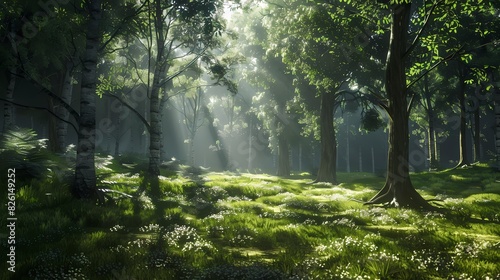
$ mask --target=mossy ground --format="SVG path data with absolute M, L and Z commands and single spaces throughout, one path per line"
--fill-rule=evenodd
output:
M 384 184 L 384 179 L 368 173 L 342 173 L 337 176 L 341 185 L 314 184 L 307 173 L 297 174 L 288 179 L 265 174 L 231 173 L 192 173 L 189 168 L 181 168 L 179 172 L 163 172 L 161 179 L 162 198 L 152 199 L 145 193 L 135 200 L 126 198 L 109 205 L 97 205 L 72 199 L 65 183 L 55 175 L 17 188 L 16 273 L 7 273 L 6 262 L 2 263 L 2 274 L 11 279 L 287 279 L 500 279 L 500 185 L 497 174 L 486 164 L 479 164 L 467 169 L 448 170 L 440 172 L 411 174 L 413 183 L 426 199 L 440 199 L 437 203 L 447 212 L 426 213 L 405 209 L 390 209 L 362 205 Z M 110 158 L 101 158 L 98 165 L 101 185 L 133 195 L 143 180 L 133 167 L 121 165 Z M 7 251 L 5 235 L 1 235 L 3 250 Z M 0 222 L 5 229 L 6 216 Z

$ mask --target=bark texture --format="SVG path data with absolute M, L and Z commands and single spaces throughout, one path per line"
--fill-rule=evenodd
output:
M 4 119 L 3 128 L 4 132 L 13 127 L 14 123 L 15 123 L 14 118 L 14 109 L 12 104 L 8 102 L 4 102 Z M 14 97 L 14 93 L 16 81 L 16 68 L 11 66 L 10 70 L 6 92 L 6 100 L 11 101 L 13 101 Z
M 161 158 L 161 146 L 162 134 L 161 117 L 162 115 L 160 111 L 161 106 L 160 93 L 162 80 L 165 75 L 166 68 L 165 43 L 163 12 L 160 0 L 154 1 L 155 7 L 155 25 L 157 50 L 153 81 L 151 89 L 150 102 L 150 142 L 149 149 L 150 155 L 149 162 L 150 190 L 153 195 L 159 195 L 159 181 Z
M 229 162 L 225 145 L 223 141 L 220 137 L 216 126 L 214 126 L 214 118 L 210 111 L 205 102 L 203 102 L 202 108 L 201 108 L 204 115 L 207 119 L 208 124 L 208 128 L 211 138 L 214 142 L 219 141 L 218 144 L 219 149 L 214 152 L 216 152 L 219 159 L 219 161 L 223 170 L 229 170 Z
M 275 116 L 275 123 L 278 142 L 278 158 L 277 175 L 280 176 L 286 177 L 290 176 L 290 162 L 289 145 L 287 129 L 288 129 L 288 123 L 287 116 L 285 110 L 285 104 L 281 99 L 277 99 L 278 106 L 277 107 L 277 113 Z
M 86 38 L 86 49 L 82 61 L 82 76 L 80 102 L 80 112 L 77 151 L 75 174 L 75 181 L 73 185 L 73 193 L 76 197 L 88 199 L 96 197 L 96 179 L 94 154 L 96 145 L 95 130 L 96 118 L 95 114 L 96 110 L 96 72 L 98 57 L 98 52 L 100 41 L 100 33 L 99 28 L 101 16 L 101 0 L 89 0 L 88 5 L 89 17 Z
M 336 172 L 336 168 L 337 146 L 335 133 L 333 120 L 334 104 L 335 99 L 333 94 L 326 93 L 322 93 L 321 97 L 320 118 L 320 127 L 321 149 L 321 158 L 318 173 L 315 182 L 326 182 L 335 184 L 337 183 Z
M 397 207 L 420 208 L 432 208 L 420 195 L 414 188 L 410 179 L 409 172 L 409 133 L 408 122 L 409 118 L 406 88 L 405 59 L 407 36 L 411 4 L 400 4 L 391 6 L 392 12 L 392 19 L 390 43 L 386 67 L 386 79 L 385 84 L 388 100 L 388 111 L 390 118 L 389 133 L 388 168 L 385 186 L 366 204 L 383 204 L 388 203 L 392 206 Z
M 474 104 L 474 128 L 473 135 L 474 147 L 473 162 L 479 162 L 481 159 L 481 128 L 480 111 L 481 113 L 480 107 L 480 103 L 478 99 L 476 99 L 477 104 Z M 476 96 L 479 96 L 481 91 L 481 87 L 480 85 L 476 85 Z
M 495 144 L 496 160 L 495 158 L 496 163 L 496 167 L 497 171 L 500 171 L 500 90 L 495 86 L 492 87 L 494 103 L 495 123 L 495 129 L 494 133 L 495 137 Z M 493 85 L 496 81 L 495 78 L 492 72 L 489 74 L 490 78 L 490 81 Z
M 460 84 L 458 96 L 459 103 L 460 109 L 460 122 L 459 145 L 459 161 L 456 168 L 469 165 L 470 163 L 467 153 L 467 136 L 466 138 L 467 130 L 466 114 L 465 93 L 465 74 L 463 69 L 459 69 L 459 78 Z
M 14 64 L 9 67 L 8 79 L 5 98 L 9 101 L 14 101 L 14 94 L 16 83 L 17 72 L 17 68 Z M 4 102 L 4 116 L 3 131 L 5 132 L 9 129 L 13 127 L 15 123 L 14 114 L 14 105 L 8 102 Z M 14 28 L 12 23 L 11 25 L 11 31 L 7 36 L 10 42 L 12 55 L 16 57 L 17 55 L 17 45 L 14 39 L 15 37 Z
M 436 146 L 437 144 L 436 140 L 435 123 L 435 116 L 434 107 L 431 100 L 431 93 L 429 89 L 429 83 L 428 78 L 426 75 L 424 78 L 424 96 L 426 104 L 426 110 L 428 118 L 428 122 L 429 126 L 428 129 L 428 137 L 429 165 L 429 169 L 434 170 L 439 168 L 437 152 Z
M 288 140 L 285 134 L 286 133 L 280 133 L 278 136 L 278 168 L 277 175 L 280 176 L 286 177 L 290 176 L 290 168 L 289 149 Z
M 73 85 L 72 86 L 73 70 L 73 62 L 67 62 L 65 72 L 62 84 L 61 95 L 61 100 L 68 104 L 71 104 Z M 55 151 L 58 153 L 64 153 L 66 146 L 67 129 L 68 125 L 66 122 L 60 120 L 56 120 L 56 144 Z M 59 105 L 55 105 L 54 108 L 56 114 L 62 119 L 67 121 L 69 117 L 69 113 L 63 106 Z

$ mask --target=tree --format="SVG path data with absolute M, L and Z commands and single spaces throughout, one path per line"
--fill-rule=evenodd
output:
M 380 54 L 379 46 L 380 36 L 369 34 L 370 24 L 350 15 L 352 11 L 350 4 L 339 1 L 332 2 L 318 0 L 307 2 L 290 0 L 278 3 L 271 3 L 268 8 L 270 16 L 267 26 L 269 30 L 272 50 L 280 54 L 288 68 L 295 76 L 301 76 L 317 89 L 311 93 L 320 101 L 314 111 L 318 112 L 321 149 L 321 157 L 316 182 L 325 182 L 336 183 L 336 139 L 333 115 L 340 104 L 347 100 L 357 98 L 352 94 L 356 91 L 349 88 L 359 88 L 356 78 L 361 80 L 361 76 L 370 76 L 362 73 L 368 71 L 373 78 L 379 76 L 375 71 L 371 72 L 372 67 L 377 64 L 377 73 L 381 66 L 378 61 Z M 339 11 L 348 11 L 343 15 L 338 15 Z M 362 59 L 370 56 L 374 59 Z
M 171 87 L 173 79 L 182 75 L 195 64 L 200 61 L 209 65 L 216 64 L 209 50 L 218 47 L 217 35 L 221 34 L 224 27 L 218 16 L 217 11 L 221 3 L 217 1 L 171 1 L 147 0 L 142 3 L 143 8 L 138 16 L 134 18 L 134 24 L 130 26 L 133 32 L 120 44 L 122 51 L 118 54 L 127 60 L 133 74 L 133 79 L 145 88 L 149 102 L 148 106 L 149 120 L 146 115 L 139 112 L 127 101 L 126 95 L 118 95 L 114 93 L 106 92 L 121 102 L 143 122 L 149 135 L 149 163 L 147 181 L 151 193 L 156 199 L 160 193 L 159 184 L 160 165 L 162 157 L 162 120 L 164 105 L 170 97 L 167 92 Z M 226 85 L 232 84 L 220 72 L 212 71 L 212 75 L 220 75 L 218 81 Z M 113 82 L 111 76 L 106 78 L 110 82 L 110 88 L 122 88 Z M 140 54 L 141 48 L 146 55 Z M 223 66 L 219 67 L 224 70 Z
M 452 79 L 448 79 L 438 72 L 433 72 L 424 76 L 418 84 L 418 93 L 420 97 L 418 101 L 419 106 L 415 106 L 411 113 L 410 117 L 421 129 L 420 133 L 423 135 L 423 142 L 427 144 L 426 152 L 428 163 L 426 166 L 429 170 L 434 170 L 439 169 L 439 148 L 438 139 L 443 136 L 443 132 L 439 128 L 443 121 L 443 117 L 449 116 L 450 111 L 445 112 L 446 109 L 451 107 L 446 103 L 446 97 L 449 95 L 446 89 L 448 89 L 453 80 Z
M 80 118 L 78 124 L 78 134 L 77 153 L 75 171 L 75 180 L 72 189 L 75 196 L 81 198 L 87 198 L 96 197 L 96 181 L 94 156 L 95 150 L 95 139 L 96 135 L 95 128 L 96 121 L 95 117 L 96 93 L 96 86 L 97 78 L 96 73 L 101 36 L 100 26 L 101 14 L 101 0 L 89 0 L 87 7 L 87 11 L 89 16 L 87 25 L 85 53 L 82 58 L 82 74 L 80 100 Z
M 8 101 L 14 101 L 14 92 L 16 83 L 17 73 L 17 67 L 16 63 L 12 62 L 13 58 L 9 59 L 10 63 L 7 74 L 8 78 L 8 83 L 6 90 L 6 96 L 5 96 Z M 4 119 L 3 128 L 4 132 L 13 126 L 15 122 L 14 117 L 13 105 L 5 101 L 4 106 Z M 14 23 L 10 23 L 10 29 L 7 34 L 6 37 L 11 46 L 12 57 L 15 57 L 18 51 L 17 46 L 12 35 L 14 31 L 13 28 Z
M 204 97 L 205 93 L 199 86 L 194 89 L 192 93 L 188 94 L 187 93 L 179 95 L 180 112 L 184 118 L 183 122 L 188 132 L 188 139 L 185 140 L 189 146 L 188 159 L 188 163 L 193 167 L 195 163 L 195 139 L 197 131 L 204 125 L 205 121 L 204 110 L 203 111 L 204 103 Z
M 277 169 L 275 173 L 279 176 L 290 176 L 289 144 L 288 139 L 293 130 L 293 127 L 290 121 L 287 106 L 287 101 L 291 99 L 294 93 L 293 86 L 293 76 L 287 70 L 285 65 L 282 61 L 279 53 L 267 52 L 268 45 L 269 41 L 270 31 L 265 28 L 258 18 L 258 11 L 254 11 L 254 14 L 250 16 L 248 23 L 246 38 L 248 45 L 244 51 L 250 59 L 249 63 L 246 67 L 248 83 L 255 87 L 258 92 L 254 97 L 252 101 L 255 113 L 269 134 L 269 147 L 276 156 Z

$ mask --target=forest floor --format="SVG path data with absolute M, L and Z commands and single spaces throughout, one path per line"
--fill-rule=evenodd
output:
M 67 187 L 55 173 L 43 180 L 34 181 L 25 186 L 18 186 L 16 200 L 16 273 L 9 272 L 5 261 L 0 265 L 5 279 L 273 279 L 500 279 L 500 175 L 485 164 L 478 164 L 466 169 L 412 174 L 412 181 L 421 194 L 447 211 L 440 212 L 423 212 L 363 205 L 360 201 L 366 201 L 383 186 L 384 178 L 367 173 L 338 173 L 339 185 L 311 184 L 311 175 L 304 173 L 285 178 L 263 174 L 202 172 L 198 169 L 179 166 L 175 172 L 164 170 L 161 179 L 162 198 L 153 199 L 144 194 L 133 198 L 116 198 L 113 203 L 99 205 L 72 199 Z M 143 180 L 136 166 L 120 164 L 111 158 L 101 158 L 98 162 L 100 183 L 103 187 L 134 195 Z M 8 253 L 7 236 L 2 229 L 3 254 Z M 0 225 L 6 227 L 5 212 Z

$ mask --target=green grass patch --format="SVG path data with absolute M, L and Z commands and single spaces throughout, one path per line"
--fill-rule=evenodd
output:
M 42 180 L 34 180 L 31 184 L 19 187 L 16 199 L 18 224 L 16 231 L 17 273 L 7 275 L 13 279 L 453 279 L 500 279 L 500 229 L 500 185 L 497 174 L 485 164 L 475 164 L 472 168 L 411 174 L 416 189 L 427 198 L 436 198 L 446 211 L 442 213 L 427 213 L 406 209 L 390 209 L 366 206 L 359 202 L 368 200 L 384 185 L 384 178 L 367 173 L 338 173 L 339 185 L 319 183 L 313 185 L 309 173 L 299 174 L 286 178 L 263 174 L 210 173 L 184 166 L 162 171 L 160 179 L 161 198 L 152 200 L 147 192 L 136 194 L 142 181 L 140 165 L 125 157 L 116 159 L 102 156 L 98 161 L 100 184 L 105 187 L 136 196 L 119 200 L 112 204 L 100 205 L 72 199 L 63 177 L 53 174 Z M 6 227 L 6 217 L 2 216 L 0 226 Z M 6 244 L 7 235 L 0 235 L 1 243 Z

